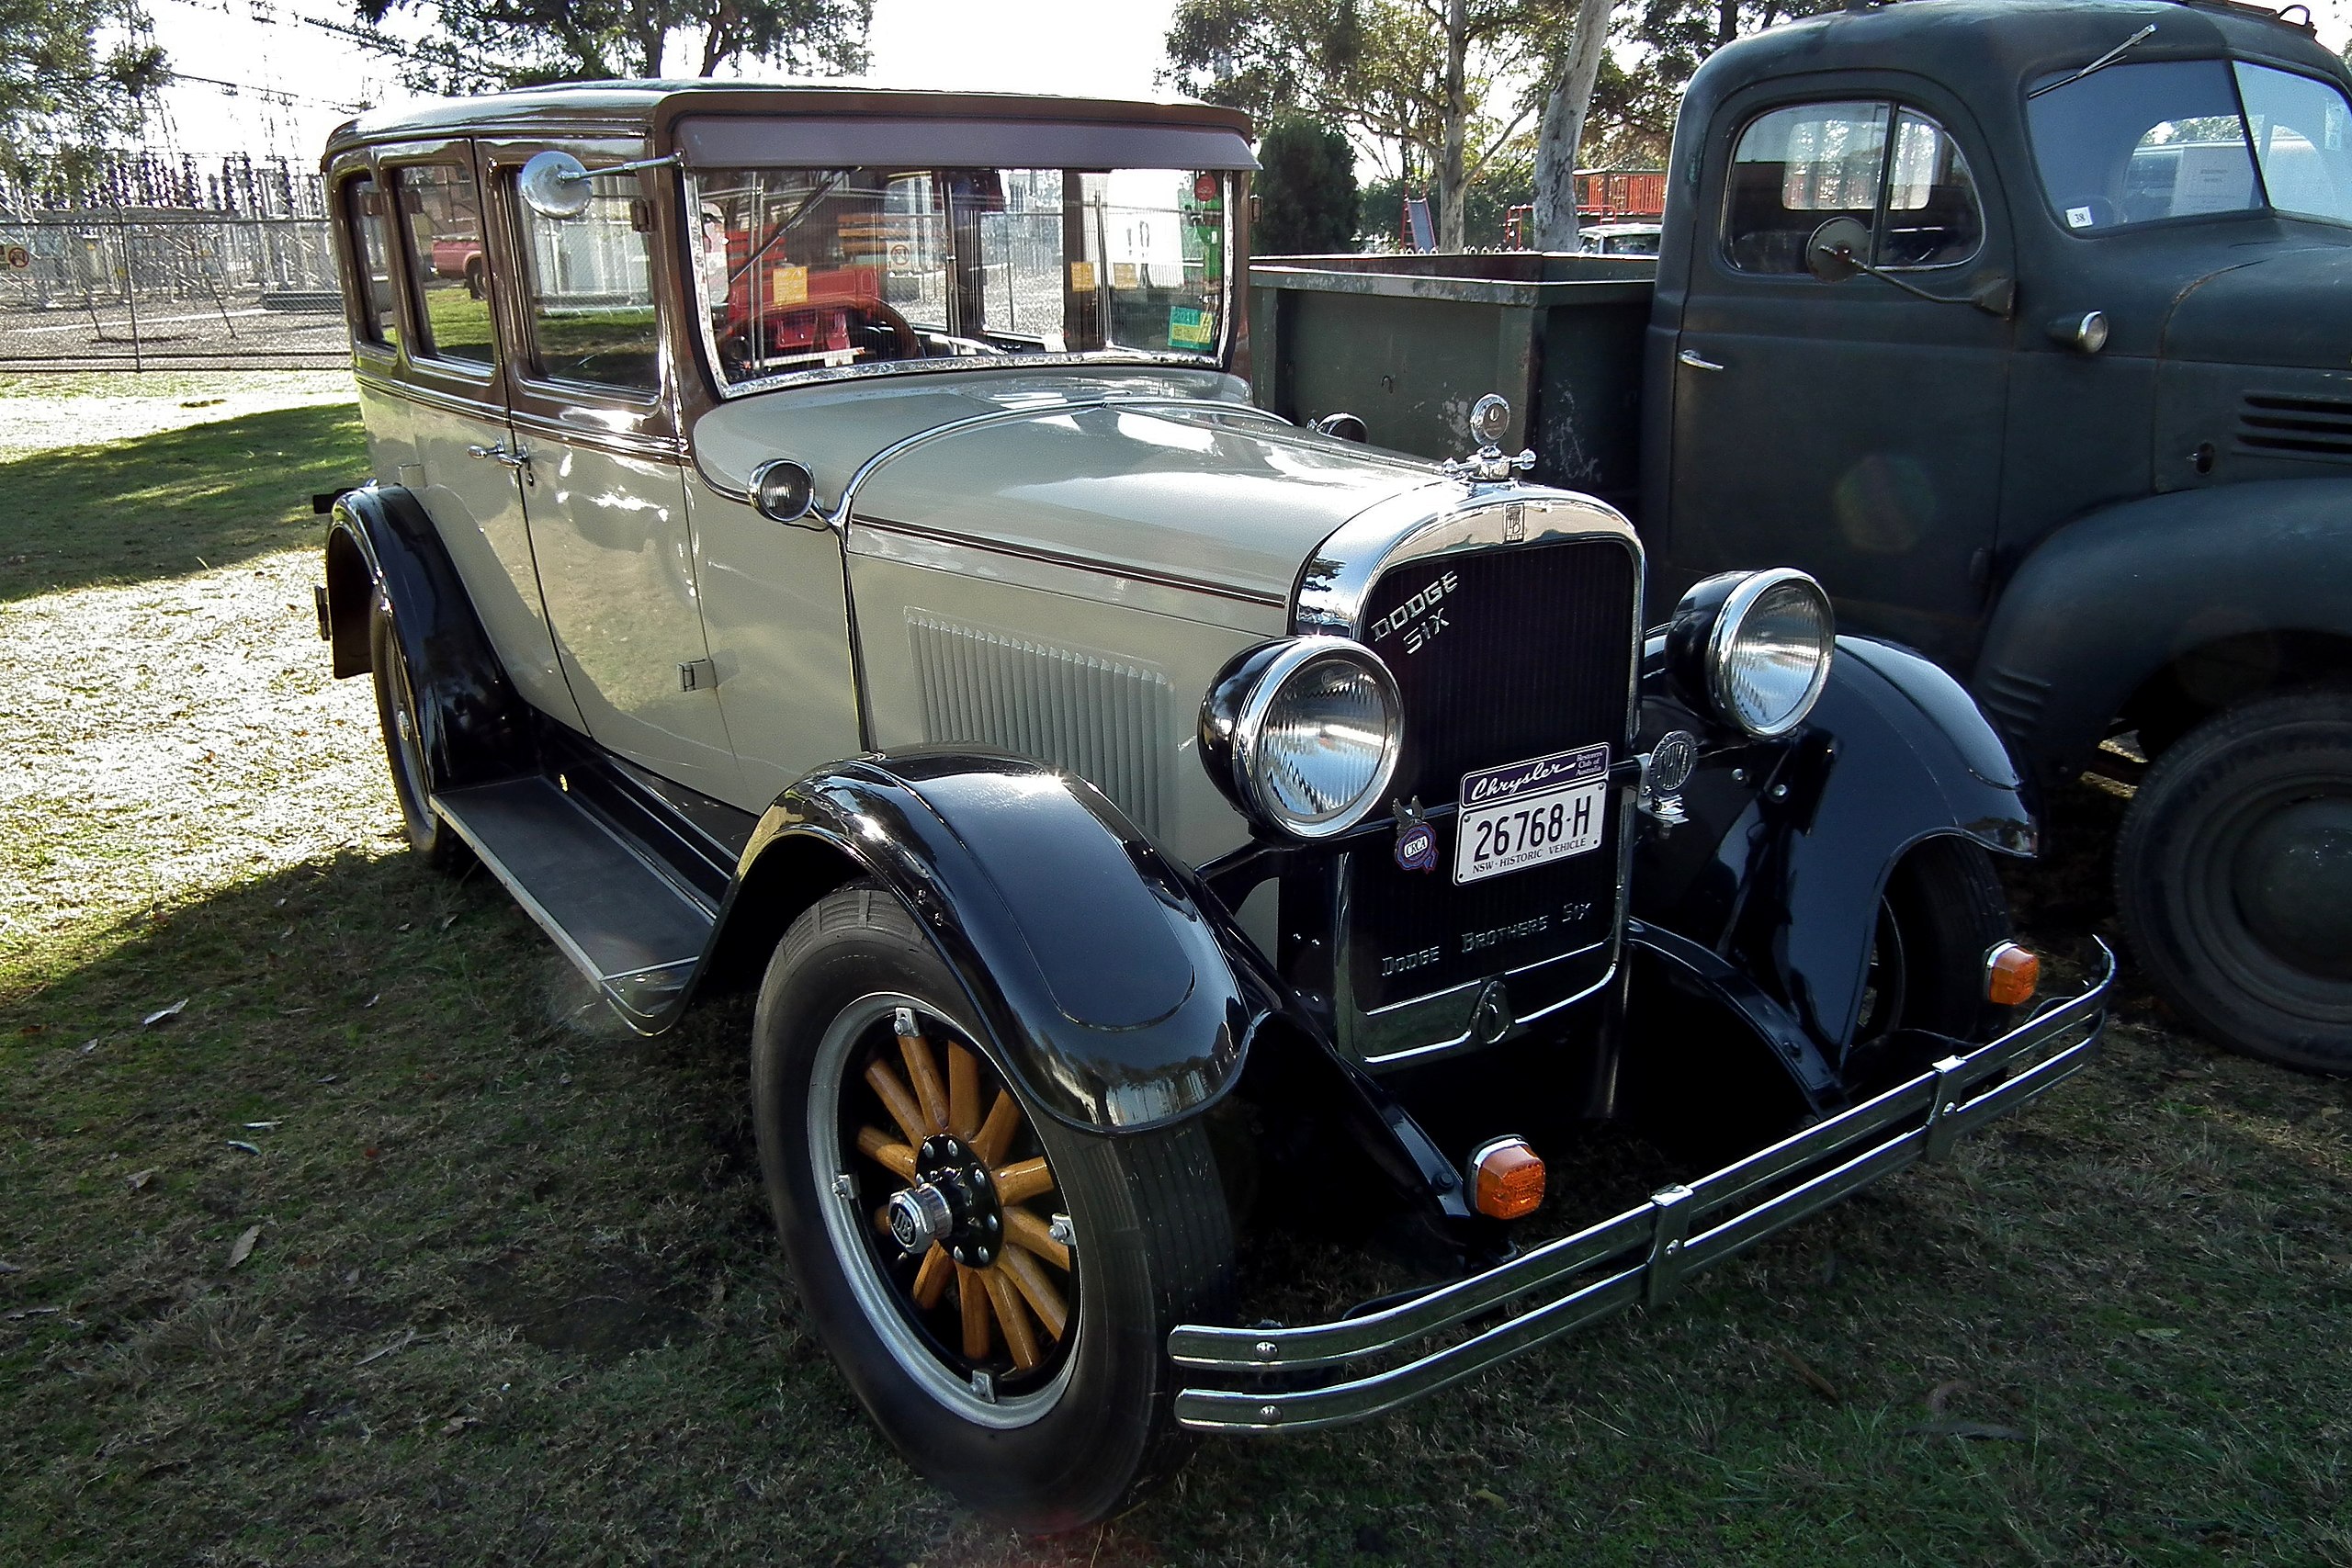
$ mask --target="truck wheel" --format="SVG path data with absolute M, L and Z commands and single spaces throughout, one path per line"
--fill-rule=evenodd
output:
M 396 799 L 410 844 L 434 869 L 451 873 L 467 864 L 469 854 L 466 845 L 431 808 L 430 768 L 424 748 L 417 706 L 404 653 L 395 633 L 392 606 L 379 588 L 369 609 L 369 634 L 373 686 Z
M 2153 762 L 2125 818 L 2116 853 L 2117 902 L 2128 939 L 2150 983 L 2198 1028 L 2221 1043 L 2276 1063 L 2312 1071 L 2352 1074 L 2352 692 L 2315 689 L 2258 698 L 2230 708 L 2188 732 Z
M 979 1041 L 959 986 L 903 907 L 884 889 L 860 882 L 826 897 L 792 924 L 770 964 L 756 1004 L 752 1053 L 754 1118 L 763 1173 L 793 1274 L 811 1320 L 867 1410 L 909 1462 L 969 1506 L 1032 1531 L 1069 1529 L 1101 1517 L 1182 1461 L 1190 1441 L 1172 1421 L 1173 1371 L 1163 1348 L 1170 1327 L 1226 1312 L 1233 1274 L 1231 1226 L 1202 1121 L 1111 1138 L 1079 1133 L 1036 1111 Z

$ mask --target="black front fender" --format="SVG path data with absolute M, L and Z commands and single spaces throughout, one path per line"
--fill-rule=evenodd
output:
M 1634 857 L 1634 912 L 1653 924 L 1740 961 L 1784 1002 L 1831 1062 L 1841 1060 L 1858 1019 L 1879 903 L 1897 862 L 1916 845 L 1939 835 L 1962 836 L 2006 856 L 2033 853 L 2036 836 L 2016 769 L 1995 731 L 1960 684 L 1926 659 L 1873 639 L 1843 637 L 1822 696 L 1801 731 L 1784 745 L 1725 748 L 1708 758 L 1685 794 L 1693 819 L 1664 839 L 1646 829 Z M 1675 710 L 1655 699 L 1645 704 L 1645 733 L 1666 728 Z
M 1255 953 L 1191 873 L 1165 859 L 1111 802 L 1084 782 L 1030 761 L 1004 755 L 916 750 L 841 763 L 797 782 L 763 817 L 745 857 L 746 866 L 797 840 L 817 840 L 893 891 L 923 924 L 1010 1071 L 1035 1101 L 1072 1125 L 1125 1132 L 1161 1123 L 1201 1111 L 1234 1082 L 1256 1027 L 1279 1007 Z
M 2352 547 L 2346 545 L 2346 518 L 2352 513 L 2352 479 L 2327 478 L 2224 485 L 2143 498 L 2087 515 L 2058 530 L 2025 558 L 2001 596 L 1978 661 L 1974 687 L 2038 780 L 2070 778 L 2086 765 L 2134 691 L 2170 662 L 2213 643 L 2259 632 L 2312 633 L 2352 638 Z

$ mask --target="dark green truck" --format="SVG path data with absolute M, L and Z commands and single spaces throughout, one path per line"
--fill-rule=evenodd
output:
M 1291 258 L 1252 269 L 1256 397 L 1291 418 L 1354 413 L 1374 443 L 1434 455 L 1460 449 L 1460 414 L 1485 391 L 1510 395 L 1538 479 L 1589 491 L 1631 512 L 1650 553 L 1652 618 L 1700 576 L 1788 560 L 1829 588 L 1845 626 L 1905 644 L 1962 677 L 2041 790 L 2091 769 L 2138 786 L 2116 850 L 2119 909 L 2148 979 L 2210 1034 L 2253 1054 L 2311 1069 L 2352 1072 L 2352 117 L 2346 68 L 2303 25 L 2248 6 L 2142 0 L 1921 0 L 1849 9 L 1770 29 L 1717 52 L 1693 78 L 1680 110 L 1658 262 L 1532 254 Z

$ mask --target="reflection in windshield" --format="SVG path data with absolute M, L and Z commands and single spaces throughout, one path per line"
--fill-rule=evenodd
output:
M 698 214 L 697 270 L 716 365 L 729 384 L 899 360 L 1102 353 L 1214 363 L 1225 332 L 1227 181 L 1220 174 L 1176 170 L 705 168 L 689 174 L 693 209 Z
M 2352 115 L 2340 90 L 2329 83 L 2258 65 L 2211 61 L 2121 63 L 2090 75 L 2055 74 L 2036 86 L 2027 104 L 2036 161 L 2049 202 L 2070 231 L 2089 233 L 2165 220 L 2272 209 L 2352 223 Z

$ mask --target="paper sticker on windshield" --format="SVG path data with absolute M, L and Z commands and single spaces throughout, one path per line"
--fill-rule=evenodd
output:
M 808 269 L 804 266 L 783 265 L 773 269 L 771 280 L 772 303 L 778 305 L 797 305 L 807 302 L 808 291 Z
M 1205 348 L 1213 346 L 1215 339 L 1214 313 L 1208 310 L 1177 306 L 1170 310 L 1168 336 L 1171 346 Z
M 2078 229 L 2093 227 L 2094 219 L 2091 209 L 2086 206 L 2070 208 L 2066 211 L 2065 215 L 2069 227 Z
M 1077 261 L 1069 264 L 1069 279 L 1071 291 L 1075 293 L 1089 293 L 1097 290 L 1096 265 L 1091 261 Z

